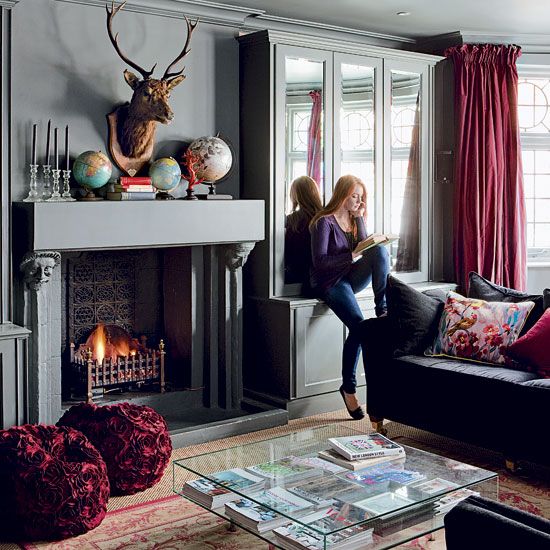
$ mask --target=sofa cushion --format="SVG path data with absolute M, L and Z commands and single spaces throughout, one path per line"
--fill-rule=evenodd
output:
M 521 384 L 524 386 L 537 388 L 541 388 L 550 390 L 550 378 L 539 378 L 531 380 L 530 380 Z
M 520 384 L 523 384 L 538 380 L 537 374 L 532 373 L 478 363 L 474 363 L 460 360 L 442 357 L 411 355 L 406 355 L 393 360 L 401 367 L 406 367 L 412 364 L 424 367 L 443 370 L 473 377 L 479 377 Z
M 450 291 L 441 316 L 437 335 L 431 349 L 426 350 L 426 355 L 459 357 L 463 359 L 490 363 L 505 364 L 505 357 L 502 353 L 502 348 L 515 342 L 534 303 L 529 301 L 520 303 L 488 302 L 480 299 L 466 298 L 454 292 Z
M 478 496 L 470 496 L 455 506 L 444 518 L 446 550 L 484 550 L 488 548 L 544 550 L 550 547 L 550 521 L 519 509 Z
M 536 323 L 543 313 L 544 308 L 550 306 L 550 302 L 545 306 L 543 295 L 525 293 L 506 287 L 498 285 L 492 282 L 475 272 L 470 272 L 469 277 L 469 288 L 468 297 L 481 299 L 490 302 L 506 302 L 517 303 L 527 301 L 532 301 L 535 305 L 531 311 L 520 333 L 520 336 L 524 334 Z M 546 288 L 545 292 L 550 300 L 550 290 Z
M 550 309 L 547 309 L 538 321 L 527 333 L 505 349 L 505 354 L 520 363 L 524 363 L 535 370 L 539 375 L 545 378 L 550 378 Z
M 432 342 L 436 334 L 439 320 L 443 307 L 444 299 L 427 295 L 402 282 L 389 274 L 386 290 L 388 316 L 392 322 L 396 334 L 394 356 L 421 353 Z

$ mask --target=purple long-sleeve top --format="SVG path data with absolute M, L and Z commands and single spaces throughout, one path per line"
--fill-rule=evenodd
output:
M 352 247 L 346 235 L 341 228 L 333 215 L 319 218 L 315 226 L 310 228 L 311 236 L 312 266 L 310 279 L 312 288 L 318 292 L 325 292 L 347 274 L 353 262 L 352 251 L 358 242 L 367 238 L 367 233 L 363 217 L 357 218 L 358 235 L 356 241 Z

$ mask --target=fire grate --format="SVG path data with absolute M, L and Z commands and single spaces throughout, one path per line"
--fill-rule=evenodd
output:
M 111 324 L 107 325 L 99 324 L 92 332 L 86 341 L 76 348 L 74 343 L 70 344 L 72 378 L 80 392 L 86 391 L 86 398 L 88 403 L 92 401 L 94 396 L 94 390 L 103 390 L 102 393 L 115 389 L 121 389 L 133 386 L 138 389 L 154 384 L 159 384 L 161 394 L 165 392 L 165 346 L 162 339 L 159 344 L 158 349 L 147 348 L 147 338 L 143 335 L 139 341 L 133 337 L 122 327 Z
M 115 359 L 109 358 L 104 358 L 100 360 L 93 358 L 93 353 L 91 349 L 75 351 L 75 346 L 71 342 L 71 367 L 81 387 L 86 387 L 86 403 L 92 403 L 94 396 L 94 389 L 110 390 L 128 388 L 134 386 L 138 388 L 144 385 L 158 384 L 161 393 L 165 393 L 165 374 L 164 370 L 165 356 L 165 346 L 162 339 L 157 350 L 145 348 L 145 352 L 137 352 L 129 356 L 120 356 Z

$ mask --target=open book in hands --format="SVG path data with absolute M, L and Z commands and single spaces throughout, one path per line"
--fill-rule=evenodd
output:
M 365 239 L 359 242 L 353 252 L 356 253 L 361 253 L 377 245 L 385 245 L 397 240 L 400 236 L 393 234 L 373 234 Z

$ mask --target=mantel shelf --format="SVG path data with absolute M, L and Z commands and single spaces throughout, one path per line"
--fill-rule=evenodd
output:
M 141 248 L 222 244 L 264 240 L 264 200 L 189 201 L 174 200 L 170 201 L 153 201 L 49 203 L 14 203 L 14 242 L 25 251 L 54 250 L 58 251 Z

